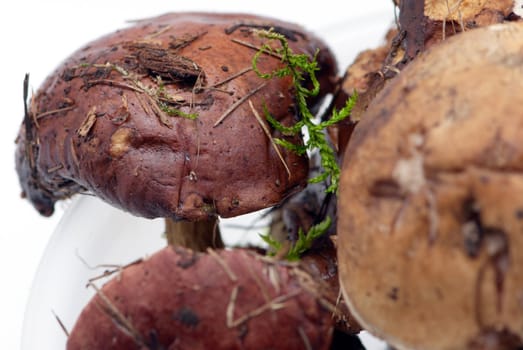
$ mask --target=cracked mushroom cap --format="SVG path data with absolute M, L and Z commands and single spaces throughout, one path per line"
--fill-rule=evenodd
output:
M 321 96 L 333 89 L 337 63 L 323 42 L 299 26 L 273 19 L 239 14 L 174 13 L 136 22 L 132 26 L 101 38 L 86 45 L 68 58 L 50 75 L 32 98 L 27 110 L 17 143 L 16 164 L 23 192 L 42 215 L 51 215 L 56 201 L 87 190 L 113 205 L 140 216 L 181 218 L 195 220 L 214 215 L 230 217 L 277 204 L 285 197 L 305 187 L 308 170 L 307 159 L 281 147 L 276 152 L 270 138 L 280 137 L 297 144 L 301 142 L 300 135 L 284 136 L 267 126 L 269 136 L 263 129 L 264 119 L 256 119 L 254 111 L 263 117 L 265 108 L 284 125 L 292 125 L 297 117 L 291 79 L 261 79 L 252 69 L 252 58 L 265 40 L 253 33 L 252 29 L 272 29 L 285 35 L 293 52 L 313 55 L 319 49 L 317 59 L 321 68 L 318 76 L 323 90 Z M 262 54 L 258 64 L 261 71 L 268 72 L 282 66 L 279 58 Z
M 497 349 L 512 349 L 522 345 L 523 331 L 523 134 L 523 24 L 504 24 L 478 29 L 449 39 L 422 54 L 379 93 L 356 128 L 345 155 L 340 184 L 338 242 L 338 261 L 343 292 L 353 314 L 366 329 L 400 349 L 494 349 L 487 344 L 498 344 Z

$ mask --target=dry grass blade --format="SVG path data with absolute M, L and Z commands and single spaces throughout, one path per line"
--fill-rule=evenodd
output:
M 306 333 L 302 327 L 298 327 L 298 329 L 297 330 L 304 344 L 304 349 L 308 350 L 312 350 L 313 349 Z
M 254 280 L 264 299 L 267 303 L 270 299 L 270 296 L 267 289 L 266 290 L 266 286 L 261 280 L 256 272 L 250 264 L 245 265 L 248 271 L 249 269 L 249 274 Z M 245 254 L 245 251 L 241 253 Z
M 238 281 L 238 278 L 234 273 L 225 260 L 222 259 L 213 249 L 209 248 L 207 248 L 207 250 L 208 254 L 214 258 L 224 270 L 233 283 L 234 282 Z
M 237 108 L 257 92 L 267 85 L 267 83 L 263 83 L 254 89 L 250 91 L 244 96 L 229 107 L 220 117 L 215 123 L 212 127 L 216 127 L 220 124 Z
M 265 50 L 261 47 L 258 47 L 248 42 L 245 42 L 245 41 L 233 38 L 233 39 L 230 40 L 233 42 L 252 49 L 258 51 L 262 51 L 263 53 L 276 58 L 282 59 L 282 56 L 274 52 L 269 51 Z
M 339 305 L 343 302 L 343 297 L 341 288 L 340 287 L 336 301 L 335 307 L 337 311 L 339 309 Z M 332 314 L 332 318 L 335 318 L 336 314 L 336 312 L 333 312 Z
M 286 170 L 289 179 L 291 179 L 292 174 L 281 153 L 270 132 L 270 131 L 267 126 L 262 119 L 250 100 L 248 101 L 249 105 L 255 117 L 262 128 L 264 132 L 269 139 L 274 149 Z
M 226 310 L 226 317 L 227 327 L 232 328 L 233 321 L 234 317 L 234 306 L 236 301 L 239 288 L 240 287 L 236 285 L 233 289 L 231 293 L 230 299 Z
M 93 283 L 89 282 L 88 285 L 94 289 L 99 297 L 103 303 L 102 307 L 108 315 L 116 324 L 122 328 L 122 330 L 132 336 L 136 343 L 138 345 L 144 348 L 148 348 L 142 338 L 141 334 L 136 330 L 132 324 L 118 309 L 102 291 Z
M 90 278 L 88 281 L 87 287 L 91 283 L 95 281 L 103 278 L 108 277 L 114 274 L 122 271 L 126 268 L 139 263 L 143 262 L 144 258 L 139 258 L 124 265 L 112 264 L 101 264 L 92 266 L 80 255 L 78 251 L 75 251 L 75 254 L 80 261 L 90 270 L 94 270 L 102 268 L 110 269 L 111 270 L 106 270 L 101 274 L 97 276 Z M 85 193 L 87 195 L 91 195 L 86 193 Z
M 146 92 L 146 91 L 139 87 L 121 82 L 115 80 L 107 79 L 98 79 L 96 80 L 90 80 L 89 83 L 90 86 L 99 84 L 112 86 L 119 87 L 124 89 L 128 89 L 134 91 L 142 93 Z
M 229 303 L 227 307 L 226 315 L 227 319 L 227 327 L 232 328 L 236 327 L 251 319 L 260 315 L 267 311 L 271 310 L 275 311 L 284 308 L 285 306 L 284 302 L 298 295 L 301 291 L 296 291 L 283 295 L 277 297 L 265 303 L 261 306 L 241 316 L 234 320 L 234 310 L 239 288 L 239 286 L 235 286 L 232 290 Z
M 145 96 L 154 102 L 149 103 L 154 113 L 160 122 L 165 126 L 169 128 L 170 128 L 174 127 L 166 115 L 161 109 L 156 102 L 155 104 L 154 100 L 151 96 L 147 95 Z
M 280 277 L 277 269 L 274 265 L 270 265 L 266 267 L 268 268 L 267 272 L 269 280 L 274 288 L 275 288 L 276 293 L 279 294 L 281 290 L 280 283 Z
M 324 297 L 325 295 L 324 290 L 321 290 L 323 286 L 313 279 L 308 273 L 304 271 L 299 268 L 292 269 L 292 274 L 297 278 L 298 282 L 302 288 L 304 290 L 316 297 L 318 303 L 327 310 L 329 310 L 333 315 L 340 316 L 340 311 L 337 306 L 332 303 Z
M 170 30 L 172 26 L 171 25 L 167 25 L 162 28 L 144 37 L 145 40 L 150 40 L 156 37 L 161 35 Z
M 58 164 L 58 165 L 51 167 L 47 169 L 47 173 L 50 174 L 55 172 L 64 168 L 65 167 L 61 164 Z
M 136 92 L 135 91 L 135 95 L 141 107 L 146 114 L 147 115 L 152 115 L 153 112 L 152 111 L 148 106 L 142 97 L 141 97 L 142 95 Z
M 253 70 L 253 68 L 251 67 L 247 67 L 228 77 L 216 83 L 209 87 L 210 88 L 215 88 L 228 82 L 233 80 L 242 75 Z
M 295 268 L 299 267 L 300 263 L 296 261 L 278 260 L 271 256 L 265 256 L 259 255 L 255 258 L 267 263 L 265 264 L 274 265 L 283 266 L 291 268 Z
M 55 310 L 51 310 L 52 313 L 59 325 L 63 332 L 65 333 L 66 337 L 69 337 L 69 331 L 67 329 L 64 324 L 59 317 L 54 311 Z
M 88 279 L 90 283 L 95 281 L 112 275 L 116 273 L 120 273 L 126 268 L 139 263 L 143 261 L 143 259 L 139 258 L 127 264 L 122 266 L 120 265 L 98 265 L 93 268 L 113 268 L 112 270 L 108 270 L 104 271 L 101 275 L 93 277 L 94 278 Z
M 38 114 L 34 119 L 37 120 L 41 119 L 47 116 L 48 116 L 62 112 L 65 112 L 71 110 L 75 108 L 75 106 L 70 106 L 62 108 L 52 110 Z

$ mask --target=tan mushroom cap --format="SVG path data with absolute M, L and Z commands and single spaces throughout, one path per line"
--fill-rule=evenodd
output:
M 21 130 L 17 149 L 17 168 L 24 193 L 42 214 L 51 215 L 56 201 L 80 191 L 88 190 L 111 204 L 143 217 L 169 217 L 195 220 L 214 215 L 229 217 L 277 204 L 285 197 L 305 186 L 308 171 L 307 158 L 279 147 L 281 159 L 253 112 L 249 102 L 262 117 L 265 105 L 275 118 L 285 125 L 292 125 L 297 117 L 290 79 L 264 80 L 248 69 L 252 66 L 252 58 L 264 40 L 252 33 L 251 29 L 273 29 L 287 36 L 292 51 L 312 55 L 319 49 L 320 79 L 326 92 L 333 88 L 336 66 L 334 58 L 323 42 L 299 26 L 269 18 L 241 14 L 173 13 L 140 21 L 132 26 L 91 42 L 68 58 L 43 84 L 32 99 L 25 125 Z M 278 57 L 262 55 L 259 64 L 261 71 L 269 71 L 282 66 Z M 273 130 L 271 137 L 283 137 L 296 144 L 301 142 L 300 135 L 284 136 Z M 184 117 L 181 113 L 197 115 L 195 121 Z
M 485 10 L 492 11 L 494 10 L 509 14 L 515 4 L 513 0 L 425 0 L 425 7 L 424 11 L 426 16 L 433 20 L 448 21 L 452 20 L 458 22 L 471 20 Z
M 498 11 L 506 15 L 507 15 L 512 11 L 515 4 L 514 0 L 418 0 L 420 1 L 424 1 L 424 15 L 432 20 L 443 21 L 456 21 L 461 23 L 472 20 L 483 12 Z M 399 6 L 402 0 L 394 0 L 394 3 Z
M 509 338 L 521 342 L 523 335 L 523 130 L 523 24 L 506 24 L 482 28 L 456 36 L 422 54 L 378 94 L 356 128 L 345 155 L 340 185 L 338 241 L 338 259 L 342 289 L 351 310 L 362 326 L 399 349 L 477 349 L 485 339 L 502 342 Z

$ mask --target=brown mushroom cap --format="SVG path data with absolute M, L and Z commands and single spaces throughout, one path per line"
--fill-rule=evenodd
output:
M 251 28 L 271 28 L 287 36 L 292 51 L 312 55 L 319 49 L 320 79 L 324 93 L 332 89 L 336 70 L 335 60 L 323 42 L 299 26 L 268 18 L 240 14 L 175 13 L 140 21 L 134 25 L 92 42 L 69 57 L 43 84 L 32 99 L 18 141 L 17 168 L 24 193 L 43 215 L 51 215 L 56 201 L 87 190 L 116 206 L 143 217 L 168 217 L 194 220 L 214 215 L 230 217 L 273 205 L 305 186 L 308 170 L 306 158 L 280 147 L 282 161 L 254 115 L 248 99 L 261 116 L 265 105 L 275 118 L 285 125 L 292 125 L 297 117 L 290 79 L 273 79 L 269 81 L 260 78 L 251 70 L 225 83 L 219 83 L 250 67 L 256 50 L 239 43 L 243 41 L 258 48 L 265 40 L 252 33 Z M 262 71 L 270 71 L 281 66 L 280 59 L 263 54 L 258 65 Z M 283 137 L 294 143 L 301 143 L 300 136 L 284 136 L 272 130 L 272 137 Z M 220 124 L 214 125 L 234 104 L 242 101 Z M 181 113 L 198 115 L 194 121 L 184 117 Z
M 478 349 L 481 342 L 496 340 L 500 345 L 509 337 L 512 344 L 523 339 L 523 176 L 523 111 L 523 25 L 514 23 L 482 28 L 453 37 L 423 53 L 385 87 L 372 102 L 356 128 L 345 155 L 340 185 L 338 240 L 338 259 L 342 289 L 351 310 L 362 326 L 400 349 Z
M 314 279 L 298 267 L 267 259 L 246 250 L 239 249 L 201 254 L 179 248 L 168 247 L 159 251 L 144 261 L 128 267 L 103 286 L 97 294 L 82 311 L 68 339 L 67 349 L 175 349 L 328 349 L 332 334 L 332 318 L 335 299 L 325 300 L 323 281 Z

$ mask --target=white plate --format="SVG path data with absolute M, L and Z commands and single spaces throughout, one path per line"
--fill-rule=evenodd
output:
M 57 317 L 67 329 L 71 329 L 82 308 L 93 295 L 93 290 L 86 288 L 86 283 L 90 278 L 102 274 L 105 268 L 100 265 L 124 265 L 137 259 L 153 253 L 166 244 L 162 237 L 163 227 L 163 219 L 149 220 L 135 217 L 114 208 L 91 196 L 83 196 L 74 199 L 66 210 L 62 219 L 52 236 L 45 251 L 34 280 L 26 310 L 23 327 L 22 350 L 49 349 L 65 349 L 66 336 L 58 322 Z M 328 25 L 330 26 L 315 31 L 330 45 L 338 59 L 341 69 L 345 68 L 362 49 L 375 47 L 383 41 L 383 36 L 393 20 L 393 14 L 391 10 Z M 257 239 L 257 231 L 246 234 L 243 229 L 233 229 L 229 226 L 221 231 L 229 233 L 223 237 L 226 243 L 245 243 Z M 369 349 L 383 349 L 385 345 L 364 333 L 363 338 Z M 239 218 L 239 224 L 248 225 L 253 221 L 253 216 Z M 221 225 L 227 225 L 231 221 L 224 221 Z

